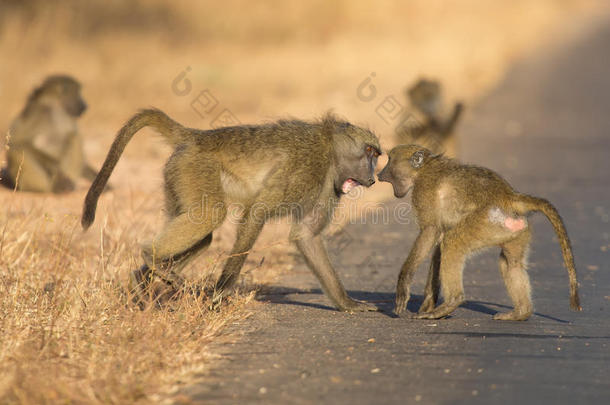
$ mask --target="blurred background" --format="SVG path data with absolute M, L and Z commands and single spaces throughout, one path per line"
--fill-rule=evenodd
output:
M 97 0 L 87 1 L 1 0 L 0 5 L 0 128 L 4 132 L 23 106 L 28 93 L 50 73 L 68 73 L 82 82 L 84 95 L 90 107 L 79 124 L 86 137 L 86 152 L 93 164 L 99 166 L 118 127 L 139 108 L 155 105 L 186 125 L 206 129 L 226 110 L 241 123 L 257 123 L 288 116 L 312 120 L 330 109 L 349 120 L 373 128 L 381 138 L 384 147 L 389 146 L 394 124 L 375 113 L 380 101 L 392 95 L 405 106 L 404 89 L 422 75 L 442 81 L 447 101 L 459 99 L 472 106 L 498 83 L 512 63 L 530 53 L 561 44 L 565 37 L 586 28 L 587 17 L 597 15 L 605 6 L 601 0 L 518 0 L 509 2 L 477 0 L 431 2 L 424 0 L 379 2 L 335 0 L 249 2 L 245 0 L 206 1 L 162 0 Z M 138 136 L 126 152 L 127 160 L 155 158 L 160 147 L 147 136 Z M 357 87 L 370 76 L 377 96 L 366 102 L 357 97 Z M 197 112 L 191 103 L 200 96 L 217 102 L 211 112 Z M 191 85 L 187 89 L 183 80 L 174 89 L 171 84 L 182 72 Z

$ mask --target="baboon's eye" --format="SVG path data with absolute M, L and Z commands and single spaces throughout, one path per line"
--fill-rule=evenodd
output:
M 371 146 L 369 145 L 368 144 L 365 150 L 367 155 L 370 156 L 378 157 L 380 156 L 380 152 Z

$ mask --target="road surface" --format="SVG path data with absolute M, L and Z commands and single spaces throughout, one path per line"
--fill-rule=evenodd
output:
M 561 51 L 531 57 L 517 64 L 501 85 L 474 109 L 461 129 L 464 160 L 497 169 L 520 191 L 544 197 L 554 202 L 563 216 L 572 240 L 580 280 L 583 313 L 569 311 L 568 279 L 551 225 L 540 213 L 531 218 L 534 234 L 530 263 L 536 313 L 526 322 L 494 322 L 491 315 L 511 307 L 497 268 L 498 250 L 492 250 L 468 261 L 465 273 L 466 303 L 447 320 L 423 321 L 392 317 L 391 311 L 397 272 L 414 239 L 417 225 L 370 220 L 347 226 L 344 232 L 329 241 L 332 258 L 351 296 L 375 302 L 384 312 L 347 315 L 333 310 L 303 262 L 258 298 L 265 302 L 253 317 L 232 328 L 245 334 L 237 343 L 218 348 L 223 357 L 202 384 L 183 390 L 195 403 L 350 404 L 487 404 L 491 403 L 580 404 L 610 403 L 610 22 Z M 419 306 L 427 267 L 419 268 L 409 309 L 415 311 Z M 389 202 L 389 213 L 400 202 Z

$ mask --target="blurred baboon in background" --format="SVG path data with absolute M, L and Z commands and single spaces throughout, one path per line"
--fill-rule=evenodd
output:
M 74 189 L 76 180 L 83 176 L 93 181 L 97 172 L 85 162 L 82 139 L 77 126 L 77 119 L 88 108 L 80 93 L 81 85 L 73 78 L 66 75 L 54 75 L 49 77 L 29 95 L 25 107 L 12 124 L 9 133 L 9 145 L 7 153 L 7 167 L 3 170 L 4 184 L 22 191 L 47 192 L 66 192 Z
M 463 103 L 456 103 L 451 114 L 446 114 L 443 103 L 442 90 L 439 82 L 424 79 L 420 79 L 416 84 L 406 90 L 406 97 L 410 102 L 413 110 L 406 111 L 396 130 L 397 144 L 417 144 L 425 147 L 435 153 L 443 153 L 448 156 L 455 157 L 458 151 L 455 128 L 463 109 Z M 416 110 L 415 116 L 411 113 Z

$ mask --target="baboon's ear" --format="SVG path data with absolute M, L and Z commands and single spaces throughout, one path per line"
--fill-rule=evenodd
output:
M 417 151 L 411 156 L 410 161 L 410 163 L 413 168 L 419 168 L 423 165 L 424 161 L 425 155 L 424 151 L 420 150 L 421 151 Z

